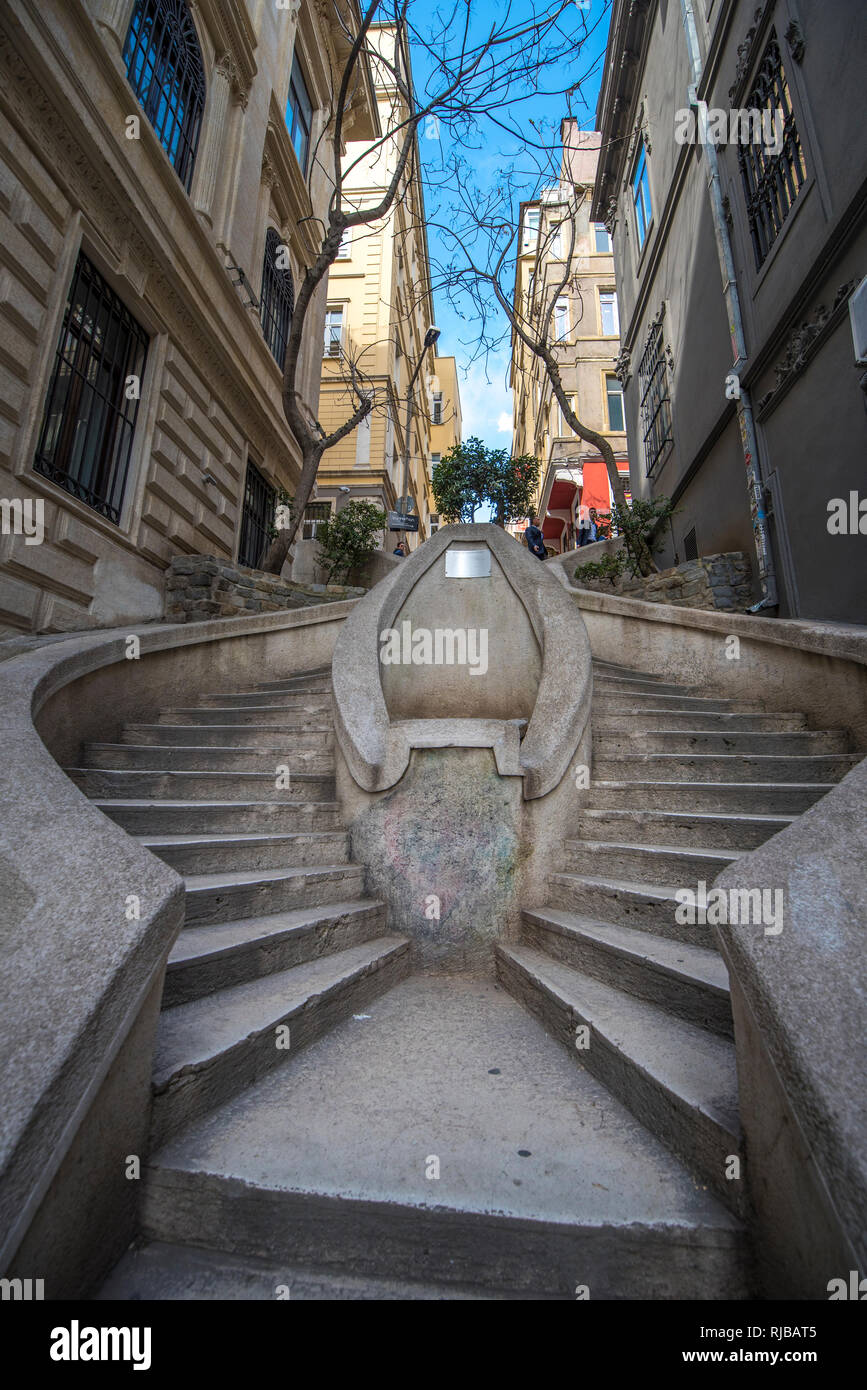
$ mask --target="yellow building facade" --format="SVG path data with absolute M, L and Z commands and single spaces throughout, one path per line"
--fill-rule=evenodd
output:
M 548 338 L 560 367 L 562 382 L 580 421 L 609 440 L 628 486 L 628 464 L 622 388 L 617 369 L 620 347 L 620 330 L 611 241 L 605 226 L 591 222 L 590 210 L 599 151 L 599 133 L 579 131 L 573 119 L 562 124 L 563 155 L 559 183 L 543 191 L 539 198 L 522 204 L 514 298 L 516 308 L 533 330 L 556 294 Z M 606 469 L 597 449 L 578 438 L 565 420 L 542 363 L 514 332 L 512 337 L 513 455 L 533 454 L 543 462 L 536 506 L 548 550 L 558 554 L 577 545 L 581 507 L 595 506 L 601 514 L 611 505 Z M 526 523 L 508 528 L 520 536 Z M 566 284 L 556 292 L 568 268 Z
M 438 524 L 430 484 L 431 453 L 447 449 L 460 414 L 454 358 L 437 358 L 434 346 L 425 347 L 425 337 L 435 325 L 419 155 L 417 143 L 392 207 L 382 220 L 350 230 L 329 273 L 319 412 L 321 426 L 329 433 L 352 415 L 356 400 L 350 380 L 353 365 L 363 377 L 364 389 L 373 393 L 374 407 L 366 421 L 321 458 L 315 501 L 307 508 L 304 535 L 315 536 L 316 522 L 351 499 L 368 499 L 393 512 L 401 496 L 408 495 L 420 528 L 406 536 L 411 549 L 428 537 Z M 344 199 L 348 209 L 378 205 L 390 183 L 400 152 L 400 134 L 372 146 L 368 141 L 349 142 L 344 160 Z M 381 129 L 391 132 L 407 113 L 387 69 L 372 63 Z M 388 56 L 393 52 L 394 30 L 382 25 L 371 36 Z M 407 388 L 421 359 L 413 390 L 407 468 Z M 385 533 L 382 544 L 390 551 L 400 538 L 399 532 Z

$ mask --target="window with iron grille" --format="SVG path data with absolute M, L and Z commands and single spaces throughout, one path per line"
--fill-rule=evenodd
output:
M 275 228 L 269 228 L 266 237 L 260 303 L 260 316 L 265 339 L 279 367 L 283 369 L 286 347 L 290 331 L 294 305 L 294 284 L 291 272 L 286 262 L 288 252 Z
M 440 391 L 433 393 L 432 410 L 432 425 L 441 425 L 443 422 L 443 393 Z
M 276 507 L 276 493 L 253 463 L 248 461 L 237 564 L 255 569 L 262 559 L 266 546 L 270 542 Z
M 654 323 L 649 334 L 639 368 L 640 412 L 647 476 L 651 474 L 672 443 L 671 409 L 668 388 L 666 363 L 663 348 L 663 333 L 661 320 Z
M 303 524 L 303 540 L 316 539 L 318 528 L 321 522 L 329 519 L 331 515 L 331 502 L 322 502 L 320 503 L 311 503 L 305 508 Z
M 782 146 L 776 151 L 765 138 L 739 144 L 738 156 L 756 267 L 760 269 L 807 179 L 806 163 L 794 114 L 791 95 L 776 35 L 773 31 L 762 59 L 753 90 L 747 104 L 749 109 L 770 113 L 765 122 L 778 120 L 782 125 L 773 144 Z
M 201 49 L 186 0 L 136 0 L 123 52 L 128 79 L 148 119 L 186 189 L 190 189 L 198 144 L 206 89 Z
M 147 335 L 85 255 L 80 253 L 69 292 L 48 391 L 34 469 L 113 522 L 119 524 L 149 340 Z

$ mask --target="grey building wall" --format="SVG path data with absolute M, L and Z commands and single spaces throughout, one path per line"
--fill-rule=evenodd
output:
M 757 269 L 736 145 L 720 145 L 718 159 L 748 350 L 740 375 L 755 408 L 759 463 L 766 488 L 782 615 L 867 622 L 867 570 L 858 536 L 828 534 L 828 502 L 863 487 L 867 449 L 867 414 L 848 323 L 848 298 L 867 271 L 867 133 L 863 76 L 867 59 L 867 9 L 860 0 L 764 0 L 696 0 L 694 7 L 704 71 L 697 95 L 713 110 L 749 107 L 756 74 L 773 36 L 779 47 L 808 176 L 765 260 Z M 592 213 L 612 224 L 624 354 L 622 359 L 633 494 L 674 496 L 678 506 L 673 528 L 681 560 L 683 537 L 694 527 L 699 554 L 740 548 L 755 556 L 744 457 L 734 403 L 726 399 L 725 380 L 734 359 L 707 188 L 707 168 L 698 145 L 676 143 L 676 113 L 687 106 L 691 77 L 680 2 L 653 0 L 644 10 L 616 0 L 597 120 L 606 150 Z M 651 324 L 662 308 L 667 382 L 673 424 L 671 448 L 647 478 L 640 413 L 639 364 Z M 649 173 L 654 218 L 644 246 L 639 248 L 630 187 L 635 160 L 643 142 Z

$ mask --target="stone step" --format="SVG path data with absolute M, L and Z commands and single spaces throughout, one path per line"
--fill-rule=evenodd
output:
M 675 846 L 663 844 L 571 839 L 565 841 L 563 867 L 574 872 L 615 879 L 635 880 L 651 884 L 690 886 L 702 879 L 709 883 L 738 856 L 735 851 L 723 849 Z
M 341 826 L 336 802 L 218 801 L 120 800 L 97 800 L 98 808 L 131 834 L 149 834 L 292 833 L 339 830 Z
M 216 707 L 243 709 L 250 707 L 265 706 L 272 708 L 278 707 L 286 710 L 314 712 L 332 710 L 332 697 L 330 691 L 319 694 L 312 692 L 299 691 L 283 693 L 255 691 L 212 693 L 199 696 L 198 709 Z
M 196 745 L 188 746 L 161 744 L 142 745 L 124 744 L 86 744 L 84 750 L 84 761 L 99 769 L 137 769 L 160 772 L 179 771 L 249 773 L 259 772 L 268 775 L 275 784 L 279 767 L 290 767 L 290 778 L 296 771 L 334 777 L 333 757 L 329 751 L 292 748 L 287 744 L 266 748 Z
M 241 871 L 191 875 L 186 876 L 186 927 L 206 925 L 306 907 L 320 906 L 331 902 L 364 897 L 364 869 L 356 864 L 302 866 L 286 869 Z
M 594 726 L 593 733 L 594 757 L 631 757 L 635 754 L 666 753 L 735 754 L 770 756 L 811 756 L 849 753 L 849 736 L 843 731 L 798 730 L 794 731 L 699 731 L 684 729 L 601 731 Z
M 153 725 L 129 725 L 123 730 L 122 743 L 133 746 L 182 747 L 254 748 L 294 756 L 300 751 L 330 751 L 334 745 L 334 735 L 332 726 L 309 728 L 303 731 L 282 726 L 232 724 L 228 725 L 190 724 L 157 724 Z
M 97 1301 L 274 1301 L 282 1297 L 294 1303 L 305 1301 L 500 1301 L 521 1296 L 507 1292 L 463 1286 L 347 1275 L 338 1270 L 302 1269 L 283 1260 L 263 1260 L 155 1241 L 128 1250 L 95 1296 Z M 526 1299 L 544 1299 L 547 1295 L 531 1291 L 522 1296 Z
M 594 674 L 605 675 L 613 675 L 618 677 L 651 681 L 661 680 L 665 678 L 652 673 L 637 670 L 617 664 L 593 658 L 591 664 Z
M 676 695 L 652 692 L 638 692 L 624 696 L 611 689 L 593 689 L 593 712 L 602 715 L 627 714 L 640 710 L 651 712 L 659 709 L 711 713 L 767 713 L 764 707 L 753 702 L 698 695 Z
M 594 692 L 605 693 L 609 695 L 629 695 L 647 693 L 654 695 L 664 694 L 679 697 L 697 696 L 701 694 L 701 687 L 685 684 L 668 683 L 653 677 L 645 679 L 638 677 L 601 674 L 594 677 Z
M 793 816 L 775 816 L 634 809 L 581 809 L 576 826 L 578 836 L 588 839 L 627 841 L 633 843 L 659 843 L 695 848 L 729 849 L 741 853 L 760 846 L 769 838 L 792 824 Z
M 609 879 L 590 875 L 564 872 L 550 875 L 547 883 L 551 905 L 608 924 L 626 926 L 677 941 L 708 949 L 717 947 L 713 926 L 702 923 L 679 923 L 674 915 L 679 904 L 675 894 L 678 887 L 687 888 L 695 885 L 649 883 L 638 880 Z
M 772 755 L 657 753 L 646 753 L 627 757 L 600 756 L 593 759 L 593 779 L 622 781 L 632 777 L 650 780 L 748 782 L 836 783 L 858 763 L 857 756 L 839 754 L 799 755 Z
M 145 835 L 137 837 L 142 845 L 181 874 L 194 875 L 236 870 L 250 870 L 345 863 L 349 860 L 349 839 L 345 831 L 329 832 L 299 832 L 284 834 L 181 834 Z
M 725 1174 L 729 1156 L 742 1157 L 734 1044 L 721 1037 L 527 947 L 498 945 L 496 949 L 498 978 L 584 1066 L 630 1108 L 637 1118 L 674 1150 L 690 1168 L 736 1210 L 741 1208 L 743 1180 L 727 1181 Z M 589 1046 L 578 1050 L 576 1027 L 589 1026 Z
M 259 977 L 290 969 L 317 958 L 356 946 L 387 933 L 385 903 L 370 899 L 356 899 L 286 912 L 182 930 L 168 958 L 162 1008 L 168 1008 Z
M 145 1238 L 236 1256 L 322 1268 L 344 1277 L 404 1279 L 491 1290 L 501 1296 L 575 1298 L 577 1284 L 588 1284 L 591 1298 L 728 1298 L 748 1293 L 742 1224 L 586 1069 L 576 1067 L 567 1052 L 493 979 L 412 975 L 318 1040 L 289 1066 L 275 1068 L 254 1087 L 180 1132 L 152 1158 L 144 1183 L 142 1219 Z M 436 1181 L 430 1175 L 430 1155 L 441 1160 Z
M 768 815 L 781 814 L 795 816 L 808 809 L 832 789 L 834 783 L 677 781 L 654 779 L 619 780 L 598 778 L 591 782 L 586 809 L 642 809 L 680 812 L 699 811 Z
M 718 952 L 619 926 L 597 922 L 589 918 L 551 908 L 539 908 L 522 912 L 522 945 L 546 954 L 609 985 L 654 1004 L 680 1018 L 726 1037 L 734 1036 L 726 967 Z
M 688 730 L 718 732 L 749 732 L 797 730 L 806 728 L 806 715 L 797 713 L 774 714 L 755 712 L 704 712 L 679 709 L 651 709 L 630 706 L 611 714 L 609 704 L 604 704 L 605 713 L 592 718 L 593 733 L 626 733 L 647 730 Z
M 218 991 L 213 995 L 163 1010 L 159 1020 L 154 1061 L 151 1147 L 157 1147 L 182 1125 L 189 1123 L 252 1085 L 270 1069 L 288 1060 L 341 1019 L 364 1006 L 403 977 L 409 966 L 409 941 L 391 934 L 322 958 Z
M 282 731 L 333 730 L 330 708 L 321 710 L 291 709 L 278 705 L 251 705 L 246 707 L 220 706 L 167 710 L 160 714 L 158 723 L 173 726 L 191 726 L 195 727 L 214 725 L 222 727 L 276 727 Z
M 320 694 L 331 691 L 332 686 L 330 666 L 327 671 L 323 671 L 294 676 L 283 677 L 256 683 L 254 688 L 261 691 L 268 690 L 283 691 L 287 693 L 298 692 L 308 692 Z
M 192 769 L 170 770 L 147 770 L 100 768 L 67 768 L 66 773 L 86 795 L 93 799 L 130 799 L 138 801 L 145 798 L 173 802 L 224 802 L 231 797 L 243 798 L 248 803 L 272 802 L 288 809 L 315 802 L 334 805 L 335 783 L 333 769 L 326 773 L 294 772 L 294 764 L 289 787 L 277 786 L 275 771 L 237 773 L 225 770 L 203 771 Z

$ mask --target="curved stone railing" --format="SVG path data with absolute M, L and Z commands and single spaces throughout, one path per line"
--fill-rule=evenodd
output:
M 242 688 L 245 683 L 326 664 L 351 602 L 192 625 L 135 628 L 53 641 L 0 664 L 0 719 L 4 749 L 0 778 L 3 811 L 0 823 L 0 962 L 4 999 L 0 1022 L 0 1270 L 25 1278 L 55 1272 L 47 1297 L 81 1296 L 119 1255 L 133 1234 L 137 1183 L 126 1179 L 126 1157 L 145 1154 L 149 1113 L 151 1057 L 166 958 L 184 918 L 183 880 L 100 812 L 64 773 L 61 766 L 77 764 L 82 741 L 116 739 L 125 721 L 149 717 L 163 705 L 192 700 L 203 690 Z M 139 638 L 140 654 L 133 658 L 131 636 Z
M 582 623 L 576 623 L 574 606 L 560 584 L 530 554 L 501 529 L 490 524 L 445 526 L 356 605 L 336 646 L 333 667 L 336 732 L 341 751 L 357 784 L 368 793 L 393 787 L 405 773 L 413 747 L 491 747 L 502 775 L 521 775 L 526 800 L 542 797 L 559 784 L 584 734 L 589 716 L 592 679 L 589 643 Z M 526 613 L 541 654 L 541 676 L 523 741 L 516 721 L 491 719 L 446 719 L 432 709 L 428 718 L 392 721 L 386 705 L 380 662 L 380 635 L 392 627 L 413 589 L 452 546 L 486 545 L 502 569 L 519 603 Z M 443 591 L 443 615 L 459 626 L 461 615 L 450 606 L 448 589 Z
M 812 1298 L 834 1278 L 848 1282 L 851 1269 L 867 1276 L 867 956 L 865 946 L 864 867 L 867 862 L 867 758 L 821 800 L 754 851 L 743 854 L 716 878 L 714 887 L 751 891 L 759 885 L 782 892 L 783 928 L 768 935 L 759 927 L 718 926 L 714 929 L 729 970 L 749 1184 L 756 1215 L 755 1246 L 765 1288 L 775 1297 Z M 571 599 L 584 616 L 595 657 L 706 688 L 707 693 L 761 703 L 770 710 L 804 712 L 813 728 L 849 728 L 853 751 L 867 754 L 867 629 L 670 607 L 579 590 Z

